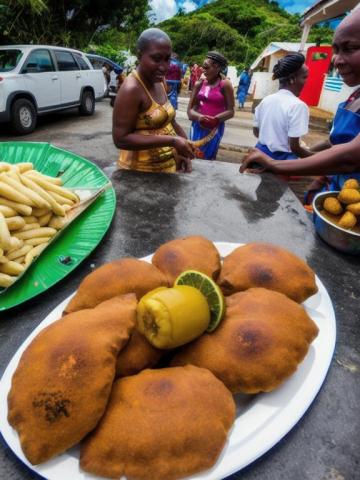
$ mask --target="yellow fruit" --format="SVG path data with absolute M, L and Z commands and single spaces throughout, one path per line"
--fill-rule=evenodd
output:
M 174 285 L 188 285 L 196 288 L 206 297 L 210 310 L 210 314 L 211 316 L 209 325 L 207 329 L 208 333 L 214 331 L 224 317 L 226 308 L 224 297 L 220 288 L 210 277 L 203 273 L 195 270 L 188 270 L 181 273 L 176 280 Z
M 359 189 L 359 184 L 357 180 L 355 179 L 349 179 L 344 182 L 343 188 L 349 189 Z
M 210 318 L 210 311 L 205 297 L 196 288 L 188 286 L 176 286 L 172 288 L 160 287 L 150 292 L 140 299 L 137 309 L 137 321 L 139 330 L 148 340 L 154 346 L 161 349 L 169 349 L 174 348 L 189 342 L 199 336 L 205 331 L 209 324 Z
M 349 211 L 346 211 L 337 224 L 341 227 L 346 229 L 350 229 L 354 227 L 356 224 L 357 220 L 354 214 Z
M 360 193 L 358 190 L 351 188 L 344 188 L 339 192 L 338 196 L 338 200 L 343 203 L 348 204 L 356 203 L 360 201 Z
M 347 210 L 354 214 L 355 216 L 359 216 L 360 214 L 360 202 L 356 202 L 358 203 L 354 203 L 347 206 L 346 209 Z
M 324 200 L 323 207 L 327 212 L 328 212 L 334 215 L 338 215 L 342 213 L 343 211 L 341 204 L 337 198 L 333 197 L 328 197 Z

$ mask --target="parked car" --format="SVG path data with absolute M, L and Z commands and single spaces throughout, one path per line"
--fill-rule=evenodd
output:
M 96 54 L 87 53 L 86 56 L 91 63 L 94 69 L 101 70 L 103 71 L 103 66 L 107 64 L 111 67 L 113 71 L 117 71 L 121 73 L 123 71 L 123 67 L 112 60 L 106 57 L 101 56 Z M 106 77 L 104 71 L 104 96 L 110 96 L 109 81 L 110 83 L 110 72 L 108 71 Z
M 85 53 L 86 57 L 88 58 L 92 65 L 94 69 L 102 69 L 103 65 L 106 64 L 110 65 L 113 69 L 123 70 L 123 67 L 109 58 L 105 57 L 95 54 Z
M 21 134 L 31 133 L 34 129 L 39 115 L 71 108 L 78 107 L 81 115 L 93 115 L 95 108 L 95 101 L 103 97 L 103 74 L 94 68 L 84 53 L 73 49 L 54 46 L 31 45 L 0 46 L 0 122 L 10 122 L 16 133 Z

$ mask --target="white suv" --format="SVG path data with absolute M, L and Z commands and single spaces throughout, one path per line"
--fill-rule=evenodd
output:
M 37 116 L 47 113 L 75 107 L 79 107 L 80 115 L 93 115 L 95 108 L 95 100 L 104 97 L 104 82 L 103 73 L 98 70 L 94 70 L 90 62 L 82 52 L 73 49 L 51 46 L 31 45 L 0 46 L 0 122 L 10 122 L 16 133 L 25 134 L 32 132 L 36 125 Z

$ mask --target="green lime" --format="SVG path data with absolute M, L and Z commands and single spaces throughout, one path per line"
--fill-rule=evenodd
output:
M 225 304 L 224 297 L 219 286 L 208 276 L 201 272 L 193 270 L 187 270 L 182 272 L 175 281 L 174 285 L 188 285 L 196 288 L 206 297 L 210 310 L 210 321 L 207 329 L 208 333 L 214 331 L 224 317 L 225 311 Z

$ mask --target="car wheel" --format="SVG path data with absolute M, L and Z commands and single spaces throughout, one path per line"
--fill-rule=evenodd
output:
M 33 103 L 30 100 L 22 98 L 24 99 L 17 99 L 13 104 L 11 110 L 11 124 L 14 131 L 18 134 L 24 135 L 31 133 L 35 129 L 37 118 L 37 114 L 36 109 Z
M 95 100 L 94 95 L 91 91 L 87 90 L 83 92 L 79 109 L 80 114 L 86 116 L 92 116 L 95 110 Z

